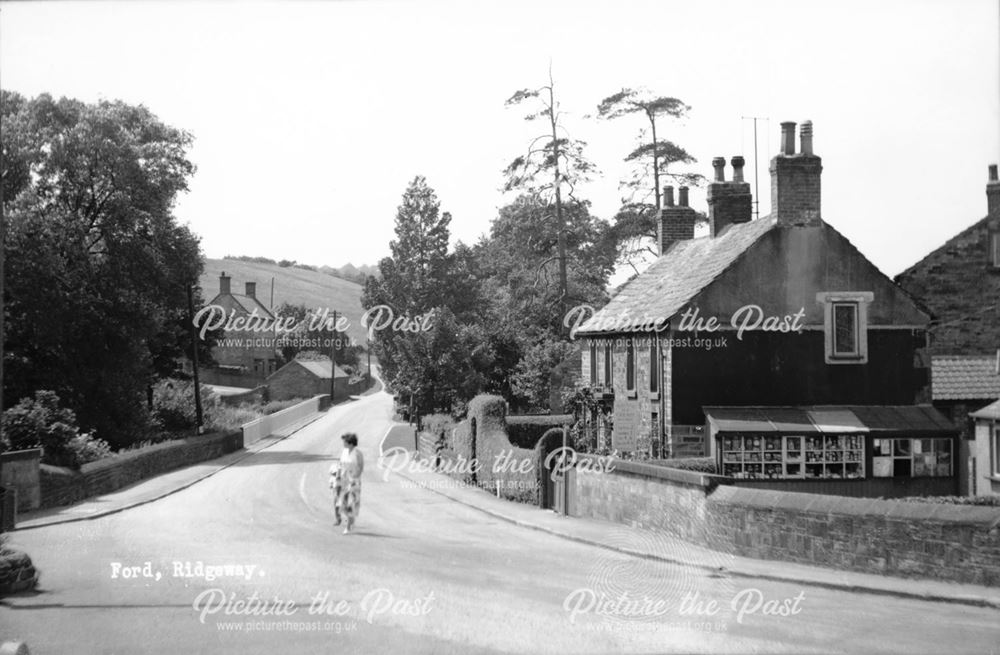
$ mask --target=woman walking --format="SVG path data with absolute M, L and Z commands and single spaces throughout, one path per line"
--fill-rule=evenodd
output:
M 364 459 L 362 453 L 357 447 L 358 442 L 356 433 L 345 433 L 342 437 L 344 448 L 339 459 L 339 483 L 340 491 L 335 510 L 338 524 L 342 515 L 346 520 L 344 534 L 348 534 L 352 529 L 360 509 L 361 477 L 364 467 Z

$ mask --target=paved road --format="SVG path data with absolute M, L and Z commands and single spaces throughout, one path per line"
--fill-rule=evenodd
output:
M 722 577 L 700 571 L 629 557 L 502 522 L 392 476 L 384 481 L 376 463 L 379 444 L 390 424 L 391 398 L 380 393 L 337 408 L 290 438 L 190 488 L 156 502 L 105 518 L 14 533 L 12 543 L 27 550 L 43 572 L 41 593 L 8 599 L 0 611 L 0 636 L 28 641 L 33 653 L 347 653 L 605 652 L 996 653 L 1000 647 L 1000 615 L 997 611 Z M 367 462 L 359 530 L 346 536 L 332 526 L 327 471 L 340 446 L 340 433 L 357 431 Z M 704 613 L 717 603 L 715 615 L 679 611 L 681 597 L 695 592 Z M 154 577 L 124 577 L 116 565 L 144 567 Z M 732 607 L 734 597 L 748 609 L 742 618 Z M 791 615 L 763 616 L 765 607 Z M 663 606 L 641 604 L 648 599 L 665 601 Z M 240 566 L 216 572 L 215 565 Z

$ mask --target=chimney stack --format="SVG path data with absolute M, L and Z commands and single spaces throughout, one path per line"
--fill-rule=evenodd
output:
M 660 212 L 658 227 L 659 252 L 662 256 L 673 243 L 694 238 L 694 229 L 697 215 L 696 211 L 688 206 L 688 187 L 684 186 L 679 188 L 678 205 L 674 205 L 673 187 L 668 185 L 663 188 L 664 205 Z
M 770 162 L 771 184 L 771 214 L 781 226 L 802 226 L 813 227 L 821 225 L 821 177 L 822 167 L 821 158 L 813 154 L 813 127 L 811 121 L 804 121 L 800 129 L 801 152 L 795 153 L 794 122 L 782 122 L 781 150 Z
M 252 298 L 256 298 L 255 294 L 256 282 L 245 282 L 245 295 Z
M 1000 216 L 1000 179 L 998 179 L 998 168 L 997 164 L 990 164 L 988 170 L 988 183 L 986 189 L 988 209 L 988 215 L 993 216 Z
M 220 274 L 219 281 L 219 294 L 230 294 L 231 290 L 230 283 L 231 279 L 224 271 Z
M 733 167 L 733 181 L 725 181 L 723 168 L 726 160 L 721 157 L 714 158 L 715 180 L 708 185 L 707 196 L 710 236 L 715 237 L 720 235 L 729 225 L 750 222 L 752 218 L 752 196 L 749 183 L 744 182 L 743 175 L 744 157 L 736 156 L 730 160 Z

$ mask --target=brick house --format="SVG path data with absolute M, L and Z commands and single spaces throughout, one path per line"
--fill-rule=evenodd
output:
M 268 397 L 272 400 L 283 400 L 312 397 L 317 395 L 330 393 L 331 364 L 330 359 L 306 360 L 294 359 L 283 366 L 267 378 Z M 349 382 L 349 375 L 338 366 L 335 370 L 335 392 L 337 401 L 345 399 L 349 393 L 353 392 Z
M 931 333 L 933 404 L 960 426 L 962 432 L 959 456 L 962 466 L 961 493 L 974 493 L 977 450 L 971 440 L 975 438 L 971 414 L 1000 397 L 1000 373 L 997 368 L 1000 355 L 1000 183 L 997 164 L 989 165 L 986 189 L 987 215 L 963 230 L 896 277 L 897 283 L 918 299 L 935 316 L 930 328 Z
M 987 356 L 994 354 L 1000 346 L 1000 181 L 996 164 L 989 166 L 986 189 L 987 215 L 963 230 L 895 278 L 897 283 L 922 302 L 933 315 L 931 348 L 934 354 Z
M 255 386 L 277 370 L 278 353 L 275 348 L 275 316 L 256 296 L 256 282 L 250 281 L 245 282 L 245 294 L 236 294 L 231 291 L 231 277 L 222 272 L 219 278 L 219 292 L 207 305 L 221 308 L 227 318 L 242 319 L 251 319 L 255 317 L 257 326 L 270 326 L 263 329 L 241 329 L 224 331 L 212 353 L 218 368 L 206 370 L 206 381 L 235 386 Z
M 911 296 L 880 271 L 821 215 L 821 159 L 813 151 L 811 122 L 801 125 L 801 150 L 795 151 L 795 123 L 782 123 L 781 151 L 770 161 L 772 214 L 753 220 L 750 187 L 743 179 L 743 157 L 732 158 L 733 179 L 725 180 L 725 159 L 713 159 L 714 179 L 707 188 L 709 236 L 694 238 L 696 211 L 688 205 L 688 190 L 682 186 L 676 206 L 671 186 L 664 190 L 665 204 L 659 216 L 659 258 L 575 332 L 584 339 L 582 374 L 611 410 L 611 447 L 620 451 L 651 450 L 659 456 L 714 455 L 721 464 L 722 432 L 713 434 L 706 407 L 716 408 L 720 414 L 747 408 L 758 419 L 770 408 L 791 408 L 796 418 L 787 425 L 763 419 L 742 424 L 748 444 L 755 445 L 757 462 L 743 466 L 750 454 L 736 454 L 742 465 L 736 477 L 763 478 L 762 459 L 776 456 L 763 450 L 762 435 L 773 433 L 782 449 L 776 460 L 782 478 L 801 478 L 817 467 L 795 466 L 781 458 L 804 455 L 786 438 L 788 430 L 802 439 L 813 433 L 820 435 L 820 463 L 827 442 L 842 468 L 819 466 L 820 476 L 845 478 L 844 457 L 860 457 L 862 479 L 871 478 L 876 457 L 891 457 L 882 451 L 912 452 L 912 444 L 902 442 L 908 426 L 921 436 L 941 437 L 942 460 L 950 458 L 954 428 L 930 407 L 911 412 L 897 409 L 930 402 L 929 358 L 926 352 L 930 317 Z M 855 406 L 884 406 L 868 424 L 850 412 Z M 899 430 L 886 432 L 887 423 L 895 415 Z M 949 467 L 947 487 L 953 484 Z

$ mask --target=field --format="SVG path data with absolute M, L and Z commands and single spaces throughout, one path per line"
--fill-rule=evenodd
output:
M 315 310 L 331 309 L 345 315 L 350 322 L 348 333 L 354 341 L 363 346 L 366 338 L 365 331 L 361 324 L 361 317 L 364 311 L 361 304 L 362 289 L 360 285 L 322 273 L 291 267 L 284 268 L 277 265 L 221 259 L 205 259 L 205 268 L 200 281 L 206 303 L 215 297 L 219 290 L 219 274 L 224 271 L 232 278 L 231 289 L 233 293 L 244 294 L 246 282 L 257 282 L 257 298 L 267 307 L 271 307 L 271 286 L 273 278 L 273 308 L 285 302 L 304 305 Z

